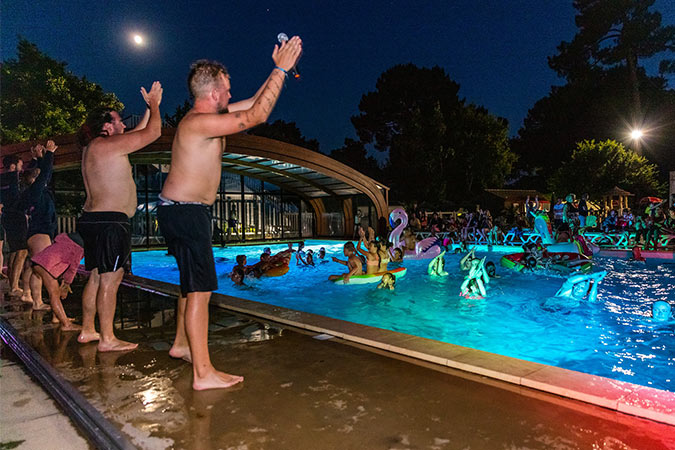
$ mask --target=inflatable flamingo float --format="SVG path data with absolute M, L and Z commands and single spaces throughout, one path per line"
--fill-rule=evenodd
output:
M 432 259 L 439 255 L 441 251 L 441 247 L 437 244 L 438 239 L 434 237 L 430 237 L 417 242 L 415 247 L 415 251 L 404 250 L 404 259 Z M 389 222 L 393 229 L 389 236 L 389 240 L 392 244 L 392 251 L 396 248 L 403 248 L 404 243 L 400 241 L 401 234 L 408 224 L 408 217 L 406 212 L 401 208 L 396 208 L 389 214 Z M 397 221 L 400 224 L 396 225 Z

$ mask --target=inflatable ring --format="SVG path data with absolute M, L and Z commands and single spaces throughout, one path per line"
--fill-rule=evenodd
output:
M 287 265 L 283 265 L 275 267 L 274 267 L 266 271 L 262 276 L 271 277 L 276 277 L 284 275 L 289 271 L 289 266 Z
M 406 267 L 401 267 L 389 271 L 370 274 L 358 275 L 354 275 L 350 277 L 348 283 L 344 283 L 343 277 L 341 276 L 332 281 L 337 284 L 348 285 L 352 285 L 378 283 L 381 281 L 383 275 L 387 273 L 393 274 L 398 279 L 406 275 L 407 271 Z

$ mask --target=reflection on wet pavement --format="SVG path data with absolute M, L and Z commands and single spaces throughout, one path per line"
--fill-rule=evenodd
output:
M 2 300 L 2 316 L 99 410 L 141 448 L 230 449 L 388 449 L 421 448 L 435 449 L 554 448 L 643 448 L 658 449 L 675 447 L 675 428 L 574 402 L 555 400 L 544 394 L 521 395 L 518 388 L 505 389 L 497 382 L 487 384 L 439 371 L 369 352 L 335 339 L 319 340 L 299 332 L 213 309 L 209 328 L 212 361 L 217 368 L 245 376 L 245 382 L 230 389 L 196 392 L 191 389 L 192 368 L 185 361 L 172 359 L 167 355 L 175 329 L 172 300 L 140 294 L 125 288 L 119 292 L 126 302 L 121 308 L 120 337 L 142 345 L 136 351 L 120 353 L 97 353 L 96 344 L 78 344 L 75 333 L 64 332 L 49 323 L 52 313 L 32 312 L 23 305 Z M 77 315 L 76 292 L 65 305 L 69 314 Z

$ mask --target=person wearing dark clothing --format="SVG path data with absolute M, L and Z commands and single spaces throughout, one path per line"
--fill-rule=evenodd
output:
M 9 252 L 8 265 L 8 276 L 10 284 L 10 296 L 20 296 L 24 293 L 19 287 L 19 280 L 27 253 L 27 222 L 24 213 L 18 208 L 19 188 L 19 175 L 23 167 L 23 161 L 15 155 L 8 155 L 3 158 L 3 172 L 0 177 L 0 201 L 3 205 L 2 223 L 5 233 Z
M 29 258 L 41 252 L 51 245 L 57 229 L 57 220 L 53 197 L 47 186 L 51 179 L 53 169 L 54 153 L 57 148 L 53 140 L 48 140 L 46 146 L 39 144 L 35 146 L 33 150 L 36 157 L 36 167 L 24 171 L 24 180 L 27 186 L 21 193 L 17 202 L 18 208 L 28 217 L 27 238 L 28 253 Z M 24 270 L 23 276 L 24 284 L 23 288 L 24 292 L 23 301 L 32 302 L 34 309 L 49 309 L 42 301 L 42 278 L 33 272 L 30 263 Z
M 586 225 L 586 220 L 588 216 L 588 205 L 587 201 L 589 196 L 587 193 L 584 193 L 581 198 L 578 204 L 578 212 L 580 224 L 580 228 L 584 228 Z

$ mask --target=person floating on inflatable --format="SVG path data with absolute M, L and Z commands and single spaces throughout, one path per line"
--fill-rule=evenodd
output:
M 489 279 L 484 267 L 485 258 L 481 259 L 476 258 L 471 261 L 471 267 L 468 274 L 465 279 L 460 288 L 460 295 L 469 298 L 481 299 L 486 297 L 485 279 Z
M 596 301 L 600 281 L 607 275 L 607 271 L 595 272 L 597 273 L 575 275 L 566 280 L 555 295 L 557 297 L 563 297 L 581 301 L 587 296 L 588 300 L 592 302 Z
M 446 252 L 444 251 L 436 257 L 429 263 L 428 268 L 428 274 L 434 276 L 449 276 L 448 272 L 444 270 L 445 264 L 444 256 Z
M 664 322 L 670 320 L 671 316 L 672 309 L 669 303 L 665 301 L 655 301 L 652 307 L 652 316 L 654 321 Z
M 349 278 L 354 275 L 359 275 L 363 273 L 361 259 L 357 256 L 355 247 L 352 241 L 344 244 L 343 253 L 348 259 L 345 261 L 332 256 L 332 261 L 347 266 L 348 272 L 344 274 L 336 275 L 330 275 L 328 279 L 332 281 L 342 277 L 344 284 L 349 283 Z
M 377 289 L 382 289 L 395 290 L 396 276 L 390 273 L 386 273 L 381 277 L 381 282 L 377 285 Z

